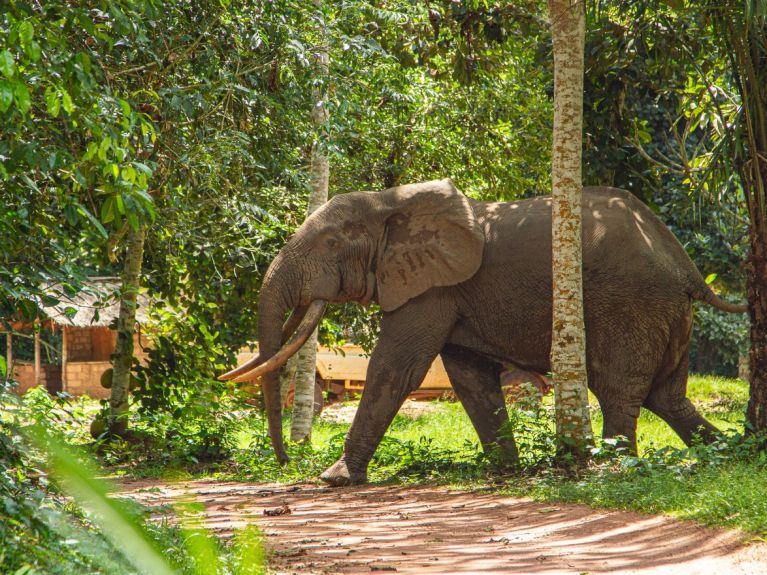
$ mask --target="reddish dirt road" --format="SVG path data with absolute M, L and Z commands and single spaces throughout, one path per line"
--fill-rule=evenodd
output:
M 412 574 L 558 574 L 577 575 L 602 573 L 676 575 L 767 575 L 767 546 L 763 543 L 744 544 L 744 535 L 735 531 L 712 530 L 689 522 L 624 512 L 595 510 L 579 505 L 549 505 L 487 493 L 455 491 L 433 487 L 369 486 L 358 488 L 329 488 L 305 484 L 293 486 L 201 481 L 165 484 L 142 481 L 123 483 L 124 493 L 148 505 L 162 505 L 177 497 L 192 497 L 206 506 L 205 526 L 222 536 L 255 521 L 266 536 L 272 572 L 279 574 L 313 574 L 394 572 Z

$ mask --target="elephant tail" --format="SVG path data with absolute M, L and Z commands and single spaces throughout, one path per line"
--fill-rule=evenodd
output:
M 744 313 L 748 311 L 748 306 L 745 304 L 737 304 L 728 302 L 720 298 L 709 286 L 704 284 L 705 285 L 691 294 L 692 298 L 696 300 L 702 301 L 722 311 L 730 313 Z

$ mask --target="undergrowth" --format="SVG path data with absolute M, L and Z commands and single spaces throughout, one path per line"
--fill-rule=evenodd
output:
M 129 575 L 147 572 L 137 567 L 137 558 L 125 552 L 125 533 L 138 534 L 146 543 L 146 549 L 169 567 L 167 573 L 187 575 L 242 573 L 261 574 L 262 561 L 249 561 L 250 569 L 240 569 L 243 537 L 232 546 L 205 536 L 207 548 L 203 554 L 189 542 L 202 539 L 203 533 L 165 522 L 149 521 L 149 508 L 106 497 L 107 486 L 95 476 L 103 473 L 79 463 L 83 450 L 73 451 L 65 445 L 81 444 L 86 440 L 87 414 L 95 412 L 91 401 L 68 398 L 53 400 L 37 389 L 27 394 L 23 402 L 8 389 L 10 385 L 0 383 L 0 531 L 0 573 L 18 575 L 110 575 L 116 573 Z M 62 487 L 62 483 L 79 479 L 91 501 L 94 497 L 111 506 L 114 512 L 112 517 L 81 504 L 77 493 Z M 246 552 L 250 560 L 260 552 L 260 540 L 249 535 Z M 51 464 L 57 459 L 64 464 L 51 476 Z M 36 442 L 30 430 L 34 430 L 40 439 Z M 209 568 L 213 559 L 216 568 Z
M 739 527 L 761 536 L 767 535 L 767 460 L 760 437 L 743 437 L 743 418 L 748 386 L 736 380 L 692 376 L 688 394 L 708 418 L 724 431 L 713 445 L 685 448 L 665 423 L 643 409 L 638 430 L 640 456 L 627 454 L 611 442 L 598 442 L 590 467 L 563 471 L 553 465 L 554 447 L 551 400 L 510 405 L 510 427 L 520 450 L 520 467 L 512 472 L 497 467 L 494 457 L 482 451 L 466 414 L 458 403 L 446 401 L 431 402 L 416 416 L 397 415 L 369 467 L 369 480 L 375 483 L 438 483 L 468 488 L 491 485 L 505 493 L 530 496 L 547 501 L 579 502 L 601 507 L 622 508 L 648 513 L 666 513 L 715 525 Z M 311 444 L 287 443 L 291 462 L 283 468 L 276 463 L 262 415 L 235 395 L 218 398 L 205 409 L 183 410 L 178 417 L 168 413 L 133 414 L 131 438 L 124 441 L 92 441 L 86 431 L 93 404 L 71 398 L 55 400 L 35 391 L 24 398 L 24 417 L 59 429 L 70 443 L 79 444 L 94 452 L 112 474 L 158 477 L 168 480 L 210 476 L 261 482 L 313 481 L 341 455 L 349 424 L 322 417 L 315 423 Z M 594 404 L 592 411 L 595 435 L 601 434 L 601 414 Z

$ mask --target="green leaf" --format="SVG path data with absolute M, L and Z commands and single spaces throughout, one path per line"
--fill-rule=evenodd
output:
M 59 96 L 56 89 L 51 86 L 46 88 L 45 97 L 46 107 L 49 114 L 54 118 L 59 116 L 61 105 L 60 101 Z
M 15 64 L 14 59 L 11 53 L 7 50 L 3 50 L 0 54 L 0 72 L 8 78 L 13 78 L 15 71 Z
M 24 21 L 19 24 L 18 31 L 22 46 L 26 46 L 32 41 L 34 34 L 34 30 L 33 26 L 30 21 Z
M 131 163 L 133 164 L 132 165 L 139 170 L 144 173 L 148 176 L 151 176 L 153 172 L 151 168 L 145 164 L 135 161 Z
M 711 285 L 716 279 L 718 275 L 717 273 L 711 273 L 705 278 L 705 282 L 707 285 Z
M 105 200 L 101 207 L 101 213 L 100 218 L 102 223 L 107 224 L 114 220 L 116 215 L 115 210 L 115 196 L 108 196 Z
M 41 194 L 40 190 L 35 181 L 25 174 L 24 173 L 21 177 L 21 178 L 27 185 L 30 189 L 34 190 L 36 193 Z
M 97 153 L 98 149 L 98 145 L 93 140 L 87 144 L 86 151 L 83 156 L 83 161 L 91 160 Z
M 31 99 L 29 91 L 26 85 L 20 81 L 16 81 L 13 86 L 15 99 L 17 108 L 22 114 L 26 114 L 29 110 L 31 106 Z
M 62 100 L 62 104 L 65 111 L 69 114 L 73 113 L 74 107 L 70 94 L 63 88 L 59 88 Z
M 117 194 L 115 197 L 116 205 L 118 210 L 120 214 L 125 214 L 125 204 L 123 198 L 121 194 Z M 112 165 L 116 167 L 116 163 Z M 118 169 L 118 175 L 119 173 L 119 167 Z
M 12 86 L 9 81 L 4 80 L 0 80 L 0 112 L 4 112 L 8 110 L 13 100 L 13 90 Z
M 76 225 L 78 218 L 78 213 L 76 205 L 72 203 L 69 203 L 64 206 L 63 211 L 65 217 L 67 221 L 70 225 Z
M 264 551 L 263 538 L 256 524 L 252 524 L 247 526 L 236 535 L 234 546 L 238 550 L 235 571 L 235 575 L 250 575 L 259 574 L 264 572 L 265 555 Z
M 133 211 L 129 211 L 126 215 L 129 224 L 134 231 L 138 231 L 139 227 L 139 222 L 138 215 Z
M 40 58 L 41 54 L 41 48 L 38 42 L 33 40 L 28 46 L 26 50 L 30 58 L 33 62 L 37 62 Z
M 96 217 L 83 205 L 78 203 L 78 213 L 87 217 L 90 222 L 94 225 L 100 234 L 104 239 L 108 239 L 109 236 L 106 230 Z
M 98 149 L 98 158 L 103 161 L 105 161 L 107 152 L 111 145 L 111 138 L 107 135 L 101 142 Z
M 6 378 L 7 370 L 7 365 L 5 357 L 1 356 L 0 357 L 0 376 L 4 379 Z
M 27 432 L 27 436 L 45 455 L 44 460 L 50 472 L 77 504 L 89 511 L 91 519 L 105 536 L 139 572 L 157 575 L 177 575 L 175 570 L 168 563 L 162 551 L 143 527 L 130 512 L 125 502 L 109 495 L 114 490 L 105 482 L 96 478 L 99 473 L 92 463 L 82 461 L 77 453 L 40 427 L 36 427 Z

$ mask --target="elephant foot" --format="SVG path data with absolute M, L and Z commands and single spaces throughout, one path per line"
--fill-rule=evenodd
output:
M 511 442 L 507 441 L 502 441 L 495 444 L 491 444 L 486 450 L 492 462 L 499 471 L 504 472 L 516 471 L 519 466 L 519 459 L 517 447 L 513 440 Z
M 320 475 L 320 479 L 332 486 L 345 486 L 363 484 L 367 482 L 367 476 L 365 471 L 359 472 L 353 472 L 349 470 L 344 458 L 342 456 L 338 461 L 326 470 Z

